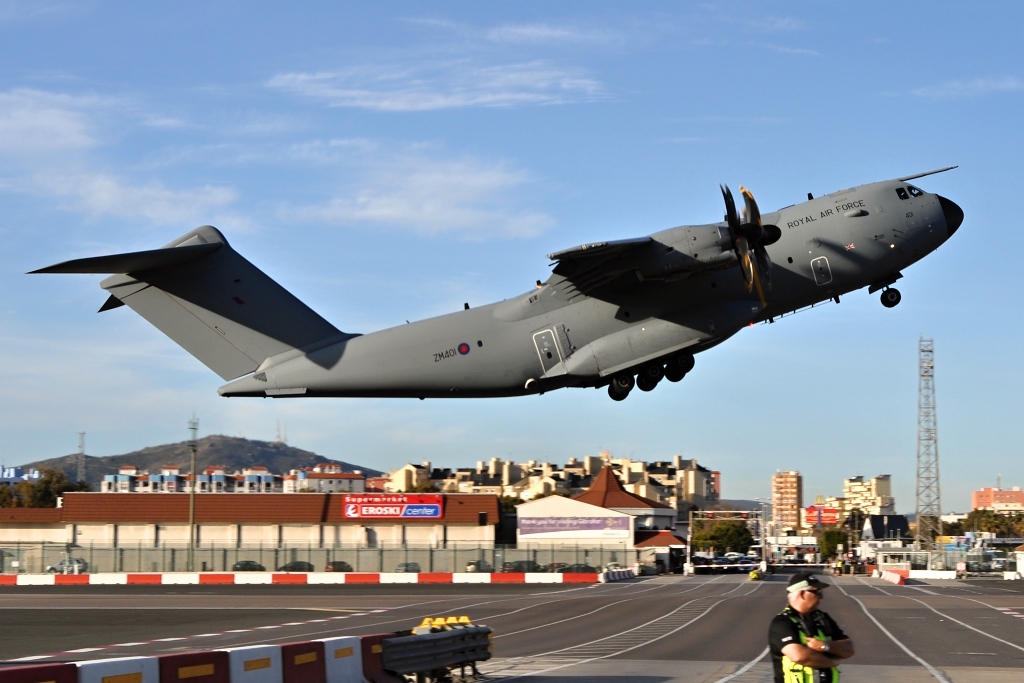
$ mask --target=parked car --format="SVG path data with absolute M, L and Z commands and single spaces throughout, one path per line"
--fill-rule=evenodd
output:
M 554 562 L 544 566 L 543 571 L 550 573 L 556 573 L 569 564 L 564 562 Z
M 344 561 L 330 561 L 325 566 L 325 571 L 330 572 L 352 572 L 353 570 L 352 566 L 348 563 Z
M 292 561 L 278 568 L 277 571 L 292 572 L 315 572 L 314 567 L 311 563 L 303 561 Z
M 50 573 L 73 574 L 77 574 L 87 573 L 88 569 L 88 564 L 85 560 L 77 558 L 65 558 L 54 564 L 46 567 L 45 571 Z
M 558 572 L 563 573 L 598 573 L 598 569 L 585 564 L 571 564 L 559 569 Z
M 502 566 L 501 573 L 523 573 L 542 572 L 546 569 L 533 560 L 520 560 L 519 561 L 505 562 Z
M 239 572 L 240 571 L 265 571 L 265 567 L 257 562 L 252 560 L 240 560 L 232 566 L 231 571 Z
M 494 571 L 493 566 L 485 560 L 479 559 L 481 560 L 473 560 L 468 562 L 466 568 L 465 572 L 472 572 L 489 573 Z
M 405 562 L 397 565 L 394 571 L 398 573 L 420 573 L 421 569 L 420 565 L 416 562 Z
M 627 568 L 623 564 L 616 562 L 611 562 L 604 566 L 604 571 L 613 571 L 624 570 Z

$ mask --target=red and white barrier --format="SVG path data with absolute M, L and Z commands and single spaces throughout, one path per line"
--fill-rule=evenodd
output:
M 317 572 L 305 573 L 249 572 L 209 572 L 205 573 L 181 572 L 177 573 L 105 573 L 70 575 L 56 574 L 16 574 L 0 575 L 0 586 L 99 585 L 242 585 L 265 584 L 452 584 L 475 583 L 598 583 L 601 575 L 594 573 L 452 573 L 444 572 L 404 573 Z
M 880 578 L 883 580 L 896 585 L 905 585 L 905 577 L 900 570 L 885 570 L 880 573 Z
M 635 578 L 635 573 L 633 569 L 625 569 L 621 570 L 612 570 L 602 572 L 599 576 L 599 582 L 604 583 L 617 581 Z

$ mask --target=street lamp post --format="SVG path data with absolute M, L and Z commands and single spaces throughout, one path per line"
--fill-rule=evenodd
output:
M 191 483 L 189 497 L 189 536 L 188 559 L 187 564 L 189 573 L 194 571 L 195 537 L 195 499 L 196 487 L 198 480 L 196 472 L 197 438 L 198 420 L 194 415 L 189 422 L 189 428 L 191 432 L 191 439 L 189 443 L 189 448 L 191 456 Z
M 762 564 L 765 568 L 767 566 L 768 556 L 766 525 L 767 520 L 766 515 L 766 507 L 767 499 L 763 498 L 757 498 L 756 500 L 760 503 L 761 509 L 760 529 L 761 533 L 761 544 Z

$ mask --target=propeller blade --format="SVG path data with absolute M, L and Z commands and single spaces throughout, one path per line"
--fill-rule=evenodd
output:
M 726 207 L 725 219 L 729 227 L 734 236 L 739 228 L 740 222 L 737 214 L 734 200 L 730 189 L 726 186 L 720 185 Z
M 749 290 L 752 284 L 754 273 L 754 268 L 750 253 L 748 241 L 743 235 L 738 235 L 735 240 L 736 254 L 741 266 L 741 270 L 744 280 L 747 284 Z
M 754 251 L 760 277 L 767 289 L 770 290 L 772 286 L 771 272 L 772 264 L 770 257 L 763 243 L 755 245 Z
M 746 209 L 747 222 L 761 226 L 761 219 L 759 210 L 756 201 L 751 192 L 741 185 L 740 191 L 744 198 Z

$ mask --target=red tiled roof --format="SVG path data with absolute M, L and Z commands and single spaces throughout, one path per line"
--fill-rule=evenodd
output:
M 685 540 L 675 535 L 674 531 L 666 530 L 661 530 L 657 531 L 635 531 L 634 542 L 634 547 L 664 547 L 680 545 L 686 545 Z
M 340 472 L 331 473 L 329 472 L 311 472 L 307 474 L 306 478 L 313 479 L 365 479 L 364 475 L 352 473 Z
M 62 521 L 62 510 L 59 508 L 0 508 L 0 523 L 6 522 L 17 523 L 58 523 Z
M 347 493 L 323 493 L 286 494 L 280 493 L 250 494 L 210 494 L 196 493 L 195 519 L 201 523 L 346 523 L 341 514 Z M 98 493 L 71 492 L 64 494 L 62 514 L 52 521 L 81 522 L 133 522 L 148 523 L 188 521 L 189 495 L 182 493 Z M 464 494 L 447 494 L 445 498 L 443 523 L 477 524 L 480 511 L 487 513 L 488 524 L 496 524 L 499 519 L 498 498 L 492 495 Z M 438 520 L 409 518 L 400 521 L 404 524 L 436 524 Z
M 631 508 L 664 508 L 671 509 L 671 507 L 662 503 L 627 492 L 624 488 L 611 467 L 606 465 L 595 477 L 591 487 L 585 492 L 572 496 L 572 499 L 608 509 Z

